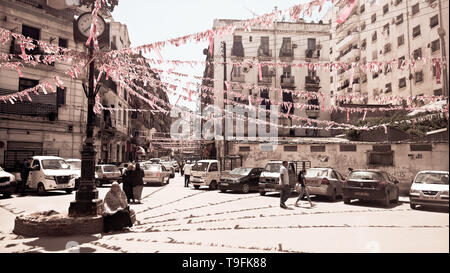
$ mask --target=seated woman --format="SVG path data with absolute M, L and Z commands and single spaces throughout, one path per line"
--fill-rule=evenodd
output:
M 109 232 L 115 230 L 123 230 L 133 225 L 135 214 L 133 210 L 130 210 L 127 201 L 127 197 L 124 191 L 122 190 L 117 182 L 114 182 L 111 187 L 110 191 L 106 195 L 104 201 L 104 211 L 103 215 L 104 225 L 104 232 Z

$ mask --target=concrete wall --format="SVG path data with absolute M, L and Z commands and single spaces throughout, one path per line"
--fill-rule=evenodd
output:
M 261 146 L 267 146 L 266 144 L 250 143 L 251 144 L 239 143 L 229 143 L 229 155 L 241 155 L 243 158 L 243 166 L 260 166 L 264 167 L 267 162 L 271 160 L 304 160 L 311 161 L 311 166 L 334 167 L 344 175 L 348 174 L 348 168 L 359 169 L 375 168 L 385 170 L 397 178 L 400 183 L 400 188 L 404 194 L 408 191 L 411 183 L 417 173 L 422 170 L 449 170 L 449 156 L 448 158 L 449 147 L 448 143 L 433 143 L 431 151 L 411 151 L 411 143 L 401 143 L 391 144 L 391 149 L 394 153 L 393 166 L 369 165 L 369 152 L 373 150 L 373 145 L 384 145 L 376 143 L 348 143 L 313 143 L 291 144 L 282 144 L 274 146 L 273 152 L 267 151 L 261 151 Z M 340 145 L 347 145 L 350 144 L 356 144 L 356 151 L 350 152 L 344 152 L 340 151 Z M 311 152 L 311 146 L 325 146 L 325 152 Z M 285 151 L 283 146 L 297 146 L 297 151 L 293 152 Z M 239 152 L 239 147 L 243 146 L 250 147 L 250 151 L 244 152 Z

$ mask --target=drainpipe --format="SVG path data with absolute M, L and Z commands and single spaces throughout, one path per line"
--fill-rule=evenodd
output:
M 410 0 L 407 0 L 406 2 L 405 0 L 406 6 L 406 12 L 407 28 L 407 32 L 408 50 L 408 57 L 411 57 L 410 41 L 409 22 L 409 9 L 408 2 Z M 412 80 L 410 76 L 411 74 L 411 67 L 409 64 L 408 68 L 409 76 L 408 74 L 408 79 L 410 84 L 409 86 L 410 92 L 410 96 L 413 97 L 412 86 Z

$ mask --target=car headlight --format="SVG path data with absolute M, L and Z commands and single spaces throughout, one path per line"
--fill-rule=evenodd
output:
M 410 191 L 410 195 L 420 195 L 420 191 L 419 190 L 411 189 Z
M 441 194 L 442 195 L 448 196 L 449 195 L 449 191 L 442 191 Z
M 16 180 L 15 176 L 10 176 L 10 182 L 12 182 Z
M 55 180 L 55 177 L 53 176 L 45 176 L 45 179 L 48 180 Z

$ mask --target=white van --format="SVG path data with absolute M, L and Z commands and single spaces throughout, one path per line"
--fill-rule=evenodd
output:
M 212 190 L 218 189 L 218 183 L 220 180 L 220 165 L 218 160 L 200 160 L 192 167 L 191 176 L 190 182 L 193 184 L 195 189 L 199 189 L 201 185 L 202 186 L 208 186 Z
M 74 178 L 78 176 L 78 171 L 71 169 L 69 164 L 67 164 L 63 158 L 52 156 L 33 156 L 31 165 L 32 169 L 29 174 L 27 182 L 27 189 L 36 190 L 39 195 L 44 195 L 47 191 L 60 190 L 64 190 L 68 193 L 72 192 L 75 186 L 75 182 Z

